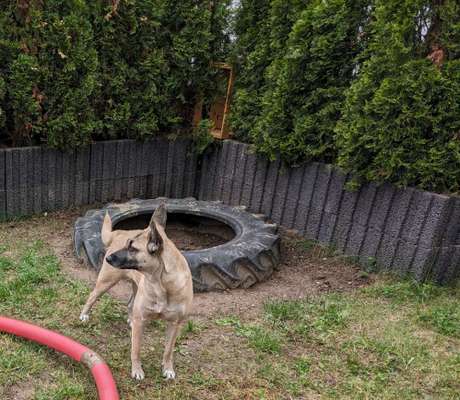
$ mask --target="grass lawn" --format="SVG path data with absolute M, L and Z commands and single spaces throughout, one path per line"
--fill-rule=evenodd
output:
M 179 379 L 172 383 L 163 381 L 160 371 L 164 329 L 163 323 L 152 323 L 146 331 L 143 356 L 146 379 L 139 384 L 130 378 L 130 334 L 126 322 L 126 305 L 107 295 L 95 306 L 92 318 L 86 326 L 79 322 L 78 315 L 90 289 L 86 283 L 71 278 L 62 270 L 58 259 L 46 242 L 25 240 L 16 237 L 14 245 L 8 246 L 7 224 L 0 224 L 0 314 L 29 321 L 68 335 L 98 352 L 110 365 L 118 385 L 122 399 L 409 399 L 458 399 L 460 395 L 460 290 L 412 283 L 381 276 L 370 286 L 340 293 L 331 293 L 294 300 L 272 299 L 265 302 L 256 315 L 249 313 L 215 315 L 190 321 L 183 331 L 176 349 L 176 371 Z M 96 393 L 90 373 L 82 366 L 44 347 L 0 333 L 0 399 L 96 399 Z

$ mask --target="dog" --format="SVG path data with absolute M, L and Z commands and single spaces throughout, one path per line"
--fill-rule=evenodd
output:
M 132 365 L 132 378 L 142 380 L 145 376 L 140 359 L 140 347 L 145 324 L 148 319 L 162 319 L 167 322 L 165 346 L 162 363 L 163 376 L 167 379 L 175 379 L 175 373 L 173 363 L 173 354 L 176 340 L 181 328 L 191 314 L 193 299 L 193 286 L 191 273 L 187 261 L 171 240 L 167 236 L 165 230 L 167 215 L 166 207 L 163 203 L 155 210 L 148 227 L 144 230 L 132 232 L 131 238 L 125 238 L 125 244 L 116 250 L 107 254 L 105 258 L 106 262 L 120 271 L 129 271 L 129 278 L 135 282 L 137 287 L 130 313 L 132 336 L 131 361 Z M 165 300 L 164 305 L 161 299 L 163 291 Z
M 112 230 L 112 222 L 108 213 L 106 213 L 101 232 L 101 238 L 106 250 L 102 266 L 94 289 L 89 296 L 84 306 L 80 315 L 80 320 L 86 323 L 89 319 L 89 313 L 97 300 L 112 287 L 122 280 L 127 280 L 132 282 L 132 294 L 128 304 L 128 324 L 131 325 L 131 321 L 132 307 L 139 283 L 142 277 L 140 272 L 130 269 L 124 270 L 112 267 L 106 260 L 106 257 L 125 246 L 128 240 L 142 233 L 142 230 Z M 155 305 L 155 309 L 159 314 L 166 304 L 166 294 L 159 280 L 153 284 L 153 289 L 156 295 L 157 301 Z

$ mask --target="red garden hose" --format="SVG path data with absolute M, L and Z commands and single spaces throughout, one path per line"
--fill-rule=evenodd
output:
M 89 367 L 96 383 L 99 397 L 100 400 L 119 400 L 119 396 L 116 385 L 109 368 L 102 358 L 90 349 L 71 339 L 55 332 L 40 327 L 21 321 L 0 316 L 0 330 L 12 334 L 28 339 L 47 346 L 65 354 Z

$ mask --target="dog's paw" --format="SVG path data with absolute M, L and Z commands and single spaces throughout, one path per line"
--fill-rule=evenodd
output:
M 165 379 L 166 380 L 174 380 L 176 376 L 175 371 L 171 369 L 165 369 L 163 372 L 163 376 Z
M 131 375 L 132 377 L 133 378 L 137 380 L 143 380 L 145 377 L 144 371 L 143 371 L 142 367 L 137 367 L 135 368 L 133 367 Z
M 84 322 L 84 323 L 89 321 L 89 314 L 84 314 L 82 313 L 79 318 L 80 320 L 80 321 Z
M 128 326 L 131 328 L 132 328 L 132 322 L 130 318 L 128 318 L 127 321 Z

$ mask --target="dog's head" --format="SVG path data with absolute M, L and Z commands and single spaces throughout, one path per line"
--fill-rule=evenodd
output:
M 106 257 L 106 261 L 114 267 L 122 269 L 134 269 L 142 271 L 156 270 L 161 264 L 160 255 L 163 248 L 163 240 L 162 236 L 157 229 L 164 229 L 166 224 L 167 214 L 166 206 L 162 203 L 155 211 L 147 228 L 135 237 L 128 239 L 124 247 L 112 253 Z

